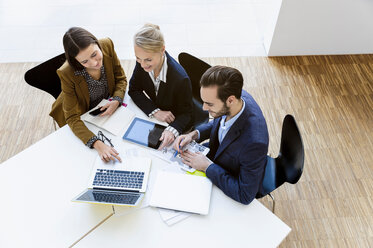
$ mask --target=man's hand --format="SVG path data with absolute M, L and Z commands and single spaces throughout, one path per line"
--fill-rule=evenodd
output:
M 175 120 L 175 116 L 173 115 L 171 111 L 164 111 L 160 110 L 158 111 L 153 115 L 157 120 L 169 123 L 173 122 Z
M 100 157 L 104 162 L 108 162 L 111 160 L 115 162 L 116 158 L 119 162 L 122 162 L 121 158 L 119 157 L 119 153 L 112 147 L 105 144 L 100 140 L 97 140 L 93 145 L 93 146 L 98 152 Z
M 198 152 L 196 153 L 191 152 L 187 150 L 180 154 L 180 155 L 183 160 L 183 163 L 194 168 L 194 169 L 205 172 L 208 167 L 211 163 L 211 161 L 204 155 Z
M 114 100 L 112 101 L 111 101 L 106 104 L 102 107 L 101 106 L 101 110 L 105 110 L 105 109 L 107 110 L 100 115 L 101 116 L 112 115 L 118 107 L 120 103 L 118 102 L 120 101 Z
M 159 150 L 161 150 L 165 147 L 169 146 L 175 139 L 175 138 L 174 134 L 170 131 L 166 130 L 164 130 L 159 140 L 163 142 L 161 144 L 158 149 Z
M 181 149 L 188 144 L 193 140 L 197 139 L 198 138 L 198 134 L 197 131 L 193 131 L 185 135 L 181 135 L 177 137 L 175 142 L 174 143 L 174 147 L 172 147 L 180 153 L 182 152 Z

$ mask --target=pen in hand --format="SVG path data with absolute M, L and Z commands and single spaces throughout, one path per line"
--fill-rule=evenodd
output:
M 177 156 L 178 152 L 176 149 L 173 155 L 174 158 Z
M 174 155 L 173 153 L 173 157 L 175 157 L 179 154 L 177 153 L 181 153 L 181 150 L 180 152 L 181 147 L 180 143 L 181 143 L 183 139 L 181 139 L 178 147 L 178 150 L 175 150 Z

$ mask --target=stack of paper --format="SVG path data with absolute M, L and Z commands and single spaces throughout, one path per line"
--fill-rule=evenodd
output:
M 163 209 L 159 208 L 158 210 L 162 220 L 168 225 L 170 226 L 187 218 L 193 214 L 185 212 L 180 211 L 165 209 Z

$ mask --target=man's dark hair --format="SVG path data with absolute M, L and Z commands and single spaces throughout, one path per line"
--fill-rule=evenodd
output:
M 72 66 L 74 70 L 81 70 L 84 68 L 75 58 L 78 54 L 80 51 L 85 49 L 92 44 L 96 44 L 101 48 L 96 37 L 88 31 L 82 28 L 78 27 L 71 27 L 65 34 L 63 38 L 63 44 L 65 52 L 65 56 L 68 63 Z
M 237 69 L 225 66 L 213 66 L 206 71 L 202 76 L 200 82 L 200 86 L 203 87 L 218 86 L 218 92 L 217 90 L 218 97 L 221 101 L 225 102 L 229 96 L 234 95 L 238 100 L 241 96 L 243 84 L 243 77 L 240 71 L 237 70 Z

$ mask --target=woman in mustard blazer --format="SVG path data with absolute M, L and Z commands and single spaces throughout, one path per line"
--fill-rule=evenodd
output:
M 113 43 L 109 38 L 97 40 L 97 38 L 85 29 L 77 27 L 73 27 L 66 32 L 63 38 L 63 43 L 67 61 L 56 71 L 61 80 L 61 86 L 62 92 L 52 106 L 52 110 L 50 114 L 56 121 L 61 128 L 67 123 L 75 135 L 86 145 L 97 150 L 102 160 L 108 161 L 117 159 L 121 161 L 117 151 L 112 147 L 107 145 L 88 129 L 80 118 L 80 116 L 97 105 L 101 100 L 109 97 L 113 97 L 112 101 L 100 109 L 106 111 L 100 115 L 104 116 L 112 114 L 122 103 L 127 85 L 127 80 L 124 71 L 116 54 Z

